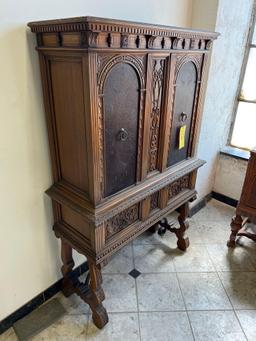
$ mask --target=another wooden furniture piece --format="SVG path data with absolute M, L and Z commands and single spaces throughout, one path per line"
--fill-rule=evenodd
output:
M 249 219 L 252 223 L 256 224 L 256 150 L 251 151 L 251 152 L 250 158 L 248 162 L 247 170 L 242 190 L 242 193 L 236 209 L 236 214 L 231 223 L 231 233 L 230 238 L 227 244 L 230 247 L 235 247 L 236 243 L 236 236 L 244 236 L 249 238 L 256 242 L 256 234 L 250 233 L 245 230 L 241 230 L 242 228 Z
M 190 242 L 184 235 L 187 226 L 188 201 L 195 199 L 195 186 L 197 170 L 205 162 L 194 157 L 195 145 L 198 133 L 207 62 L 212 43 L 218 34 L 205 31 L 199 31 L 90 17 L 34 22 L 28 25 L 37 37 L 37 48 L 39 55 L 52 164 L 54 183 L 46 193 L 52 198 L 55 224 L 53 228 L 57 237 L 62 238 L 63 292 L 67 296 L 75 292 L 90 305 L 94 322 L 100 329 L 108 322 L 108 315 L 102 304 L 104 293 L 102 288 L 101 265 L 112 254 L 146 230 L 161 221 L 162 228 L 175 232 L 178 238 L 178 247 L 184 251 Z M 69 275 L 73 267 L 72 248 L 85 255 L 89 265 L 89 274 L 85 283 L 71 279 Z M 177 208 L 180 213 L 179 217 L 180 229 L 173 229 L 163 218 Z

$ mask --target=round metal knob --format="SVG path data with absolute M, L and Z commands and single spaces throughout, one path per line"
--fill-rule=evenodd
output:
M 123 142 L 127 140 L 129 134 L 128 133 L 126 129 L 125 128 L 121 128 L 119 132 L 118 133 L 118 140 L 122 141 Z
M 181 122 L 185 122 L 187 120 L 188 116 L 185 112 L 182 112 L 180 115 L 180 120 Z

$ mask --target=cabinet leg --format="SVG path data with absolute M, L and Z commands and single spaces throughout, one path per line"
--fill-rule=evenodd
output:
M 97 265 L 90 261 L 87 262 L 89 263 L 90 281 L 89 286 L 90 290 L 90 294 L 88 298 L 87 297 L 87 301 L 91 308 L 92 312 L 92 317 L 93 321 L 97 327 L 101 329 L 102 328 L 107 324 L 108 320 L 108 315 L 106 310 L 102 304 L 102 302 L 105 298 L 105 295 L 101 285 L 102 285 L 101 265 Z
M 81 282 L 78 278 L 71 277 L 70 274 L 74 266 L 74 262 L 72 256 L 72 247 L 61 238 L 61 257 L 63 264 L 61 269 L 63 276 L 63 286 L 62 290 L 64 295 L 67 297 L 74 293 L 81 297 L 81 299 L 89 305 L 92 311 L 92 318 L 95 325 L 99 328 L 103 328 L 108 321 L 108 315 L 106 309 L 103 307 L 102 302 L 105 298 L 105 295 L 101 285 L 102 285 L 101 265 L 96 265 L 92 260 L 88 260 L 89 271 L 85 282 Z
M 61 257 L 63 264 L 61 268 L 62 273 L 63 275 L 62 290 L 63 294 L 67 297 L 69 297 L 74 291 L 72 284 L 72 283 L 69 278 L 69 274 L 70 274 L 74 266 L 74 263 L 72 255 L 72 250 L 71 246 L 62 239 L 61 240 Z
M 189 244 L 189 238 L 184 236 L 186 231 L 189 227 L 187 220 L 189 208 L 188 210 L 188 203 L 186 203 L 180 207 L 179 212 L 180 213 L 178 219 L 180 226 L 180 228 L 176 229 L 175 233 L 177 237 L 178 241 L 177 240 L 177 245 L 180 250 L 184 251 L 188 248 Z
M 178 240 L 177 241 L 177 245 L 180 250 L 184 251 L 188 248 L 189 244 L 189 238 L 185 237 L 185 233 L 189 226 L 188 222 L 186 220 L 188 216 L 188 203 L 184 203 L 179 209 L 179 214 L 180 212 L 178 219 L 180 226 L 181 227 L 177 228 L 171 227 L 166 218 L 165 218 L 159 222 L 160 228 L 158 231 L 159 234 L 164 234 L 166 230 L 167 230 L 175 234 Z
M 236 237 L 238 232 L 242 227 L 243 220 L 241 216 L 240 215 L 236 215 L 232 220 L 231 225 L 231 233 L 230 238 L 227 243 L 227 246 L 230 247 L 235 247 L 236 243 Z

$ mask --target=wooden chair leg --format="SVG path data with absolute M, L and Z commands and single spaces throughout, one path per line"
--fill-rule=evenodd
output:
M 231 233 L 230 238 L 227 243 L 227 246 L 230 247 L 235 247 L 236 243 L 236 237 L 238 233 L 238 232 L 242 227 L 243 220 L 241 216 L 240 215 L 236 215 L 232 220 L 231 225 Z
M 62 239 L 61 240 L 61 257 L 63 264 L 61 268 L 61 269 L 63 276 L 62 290 L 63 294 L 67 297 L 69 297 L 74 291 L 72 284 L 72 283 L 69 278 L 69 275 L 72 270 L 74 266 L 74 261 L 72 255 L 72 247 Z

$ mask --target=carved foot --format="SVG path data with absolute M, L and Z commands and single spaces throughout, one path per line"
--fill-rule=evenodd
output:
M 95 325 L 100 329 L 102 329 L 108 322 L 109 321 L 107 312 L 103 305 L 100 305 L 95 308 L 92 314 L 92 319 Z
M 88 260 L 89 268 L 89 273 L 85 282 L 86 283 L 80 283 L 76 286 L 75 291 L 85 302 L 89 304 L 92 311 L 92 318 L 95 325 L 100 329 L 104 327 L 108 322 L 108 315 L 106 310 L 102 304 L 102 302 L 105 298 L 104 292 L 101 286 L 102 282 L 101 270 L 101 266 L 94 263 Z
M 236 237 L 238 233 L 238 232 L 242 227 L 243 220 L 241 216 L 240 215 L 236 215 L 232 220 L 231 225 L 231 233 L 230 238 L 227 243 L 227 246 L 230 247 L 235 247 L 236 243 Z
M 74 289 L 72 285 L 72 283 L 69 278 L 69 274 L 70 274 L 74 266 L 74 262 L 72 256 L 72 249 L 70 245 L 66 243 L 62 238 L 61 240 L 61 257 L 63 264 L 61 268 L 62 274 L 63 274 L 62 289 L 64 296 L 69 297 L 73 292 L 74 294 Z

